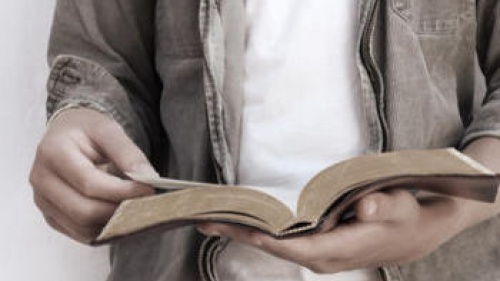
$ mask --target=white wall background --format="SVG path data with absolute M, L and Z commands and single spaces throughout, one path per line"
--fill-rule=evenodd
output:
M 47 69 L 45 57 L 49 29 L 55 0 L 23 0 L 21 1 L 2 1 L 0 12 L 0 176 L 1 180 L 0 225 L 0 275 L 2 280 L 80 281 L 97 280 L 105 280 L 108 269 L 107 249 L 82 246 L 52 231 L 45 223 L 32 202 L 32 192 L 28 182 L 29 171 L 37 143 L 43 133 L 45 117 L 44 106 Z

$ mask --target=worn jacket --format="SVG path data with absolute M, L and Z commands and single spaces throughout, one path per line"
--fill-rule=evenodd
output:
M 58 0 L 49 47 L 50 75 L 48 85 L 48 115 L 71 106 L 85 106 L 107 114 L 121 124 L 164 176 L 190 180 L 233 183 L 238 160 L 244 72 L 245 23 L 244 0 Z M 369 152 L 451 146 L 462 148 L 475 139 L 484 136 L 500 137 L 500 0 L 359 0 L 359 28 L 357 44 L 357 64 L 362 85 L 361 100 L 368 124 Z M 214 265 L 225 241 L 206 239 L 190 227 L 172 231 L 145 234 L 117 242 L 112 249 L 112 268 L 109 280 L 167 280 L 172 281 L 217 280 Z M 380 271 L 385 280 L 485 280 L 500 280 L 500 219 L 494 218 L 464 232 L 427 257 L 409 264 L 383 267 Z

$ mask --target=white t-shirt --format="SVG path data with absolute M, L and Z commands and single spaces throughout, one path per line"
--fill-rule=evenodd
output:
M 288 203 L 291 209 L 295 209 L 296 201 L 300 190 L 312 176 L 327 166 L 337 162 L 363 153 L 367 146 L 364 119 L 358 106 L 359 81 L 355 60 L 357 25 L 357 0 L 246 0 L 247 21 L 246 79 L 244 83 L 244 107 L 240 159 L 237 176 L 239 185 L 254 186 Z M 232 241 L 221 254 L 218 266 L 221 280 L 228 281 L 249 280 L 274 281 L 278 280 L 295 281 L 327 280 L 332 281 L 369 281 L 378 280 L 376 270 L 362 270 L 332 275 L 317 275 L 286 261 L 279 261 L 274 257 Z M 270 269 L 268 265 L 278 263 L 279 266 Z

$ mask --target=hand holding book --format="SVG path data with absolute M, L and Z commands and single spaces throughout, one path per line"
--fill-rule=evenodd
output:
M 421 206 L 413 195 L 401 189 L 393 189 L 388 191 L 371 193 L 355 203 L 357 214 L 356 220 L 350 223 L 337 225 L 334 229 L 327 230 L 307 235 L 289 237 L 285 239 L 277 238 L 262 232 L 232 224 L 210 223 L 202 224 L 198 229 L 203 233 L 210 236 L 222 236 L 260 249 L 273 255 L 306 267 L 317 273 L 333 273 L 361 268 L 372 268 L 388 265 L 405 263 L 424 256 L 460 231 L 457 227 L 457 222 L 460 218 L 457 212 L 449 212 L 456 207 L 453 198 L 438 196 L 439 200 L 434 201 L 432 205 Z
M 489 204 L 479 201 L 430 194 L 424 202 L 421 197 L 417 198 L 402 189 L 397 187 L 368 194 L 354 204 L 357 214 L 356 220 L 350 223 L 338 225 L 334 229 L 309 235 L 284 239 L 278 239 L 261 232 L 228 224 L 205 223 L 201 228 L 207 234 L 215 233 L 259 248 L 274 255 L 301 265 L 319 273 L 331 273 L 358 268 L 368 268 L 407 263 L 426 255 L 464 230 L 498 214 L 500 209 L 500 202 Z M 498 173 L 500 169 L 500 159 L 498 155 L 500 140 L 491 138 L 483 138 L 470 144 L 464 152 Z M 486 236 L 492 239 L 495 233 Z

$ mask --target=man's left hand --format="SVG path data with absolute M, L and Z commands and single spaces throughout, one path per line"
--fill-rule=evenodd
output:
M 373 193 L 361 199 L 356 205 L 357 220 L 351 223 L 339 225 L 330 231 L 296 238 L 284 239 L 277 239 L 261 232 L 226 224 L 211 223 L 200 226 L 199 230 L 208 235 L 224 236 L 261 249 L 283 259 L 289 260 L 306 267 L 317 273 L 332 273 L 359 268 L 374 267 L 392 264 L 399 264 L 409 262 L 424 256 L 452 237 L 461 230 L 459 207 L 455 199 L 447 197 L 432 197 L 420 202 L 407 191 L 396 189 L 390 191 Z

